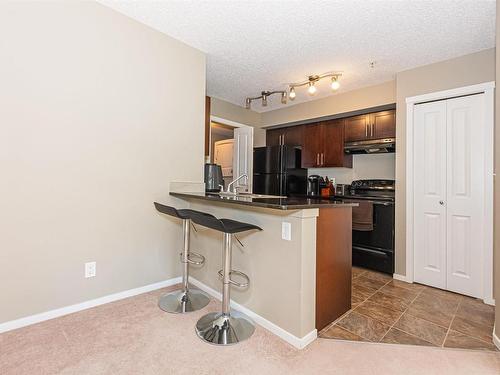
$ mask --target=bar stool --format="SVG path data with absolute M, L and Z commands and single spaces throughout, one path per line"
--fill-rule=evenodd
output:
M 262 230 L 260 227 L 250 224 L 227 219 L 218 219 L 212 215 L 195 213 L 191 215 L 191 220 L 198 224 L 224 233 L 223 248 L 223 269 L 218 272 L 223 284 L 222 297 L 222 311 L 209 313 L 200 318 L 196 325 L 196 332 L 199 337 L 206 342 L 218 345 L 229 345 L 237 343 L 248 338 L 253 334 L 255 327 L 251 319 L 243 313 L 236 311 L 230 311 L 230 286 L 245 287 L 249 285 L 249 277 L 242 272 L 231 269 L 232 242 L 232 235 L 241 232 L 251 230 Z M 231 275 L 238 275 L 247 281 L 243 283 L 239 283 L 231 279 Z
M 190 223 L 191 215 L 195 213 L 200 216 L 205 214 L 194 210 L 184 209 L 178 209 L 155 202 L 153 203 L 159 212 L 181 219 L 183 224 L 183 250 L 180 255 L 180 259 L 183 266 L 182 275 L 182 289 L 172 292 L 160 297 L 158 305 L 163 310 L 170 313 L 185 313 L 199 310 L 206 306 L 209 302 L 209 298 L 207 294 L 197 289 L 190 289 L 188 285 L 189 273 L 189 264 L 201 265 L 205 263 L 205 258 L 201 255 L 190 251 Z

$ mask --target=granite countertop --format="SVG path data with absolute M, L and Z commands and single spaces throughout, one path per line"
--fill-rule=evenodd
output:
M 170 192 L 170 195 L 180 198 L 204 200 L 210 202 L 219 202 L 231 204 L 236 204 L 249 206 L 283 210 L 297 210 L 313 208 L 338 208 L 358 206 L 358 203 L 345 203 L 333 200 L 317 198 L 297 197 L 276 198 L 241 196 L 225 196 L 223 197 L 213 193 L 179 192 Z

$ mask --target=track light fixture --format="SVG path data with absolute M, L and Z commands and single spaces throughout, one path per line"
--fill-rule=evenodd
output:
M 286 90 L 268 91 L 262 91 L 260 96 L 254 97 L 250 97 L 246 98 L 245 103 L 245 108 L 250 110 L 252 101 L 262 99 L 262 106 L 266 107 L 268 103 L 268 97 L 274 94 L 281 94 L 281 104 L 287 104 L 287 100 L 288 98 L 293 101 L 296 97 L 296 92 L 294 88 L 308 85 L 307 91 L 311 96 L 317 94 L 317 87 L 314 85 L 323 78 L 331 77 L 331 89 L 334 91 L 338 90 L 340 86 L 339 79 L 343 74 L 340 72 L 329 72 L 318 75 L 312 75 L 308 77 L 305 81 L 293 83 L 288 84 L 288 93 Z
M 260 100 L 263 107 L 266 107 L 268 103 L 268 97 L 275 94 L 280 94 L 281 96 L 281 102 L 282 104 L 286 104 L 288 95 L 287 91 L 281 90 L 277 90 L 279 91 L 262 91 L 260 96 L 254 97 L 250 97 L 246 98 L 245 103 L 245 108 L 247 109 L 251 109 L 251 105 L 252 101 L 261 99 Z

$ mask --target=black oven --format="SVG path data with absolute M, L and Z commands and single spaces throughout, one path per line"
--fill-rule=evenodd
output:
M 368 230 L 352 230 L 352 261 L 353 265 L 378 271 L 390 274 L 394 274 L 395 250 L 395 236 L 394 232 L 395 224 L 395 180 L 358 180 L 352 182 L 350 188 L 345 195 L 336 197 L 336 199 L 346 200 L 350 202 L 371 202 L 373 209 L 372 227 Z
M 373 230 L 369 231 L 364 231 L 352 230 L 352 261 L 353 265 L 371 269 L 382 272 L 392 274 L 394 273 L 394 235 L 395 211 L 394 202 L 370 200 L 373 204 Z

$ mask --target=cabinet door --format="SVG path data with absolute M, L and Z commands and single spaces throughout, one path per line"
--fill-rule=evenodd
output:
M 364 140 L 369 139 L 369 115 L 362 115 L 358 116 L 350 117 L 345 119 L 345 142 L 360 141 Z
M 320 165 L 320 155 L 323 151 L 323 123 L 315 123 L 317 124 L 308 125 L 304 126 L 302 156 L 302 168 L 319 167 Z
M 370 115 L 371 119 L 370 123 L 371 125 L 370 131 L 370 135 L 372 139 L 386 138 L 394 138 L 396 135 L 396 118 L 394 109 L 389 111 L 385 111 L 374 113 Z
M 283 133 L 283 144 L 287 145 L 296 146 L 302 146 L 303 142 L 303 126 L 294 126 L 285 128 L 282 129 Z
M 269 129 L 271 130 L 266 130 L 266 146 L 273 146 L 280 145 L 280 141 L 282 133 L 283 133 L 283 129 Z
M 322 167 L 352 167 L 352 155 L 348 155 L 344 154 L 344 120 L 333 120 L 325 122 L 324 126 L 323 139 L 324 139 L 323 154 L 321 159 L 322 163 Z

